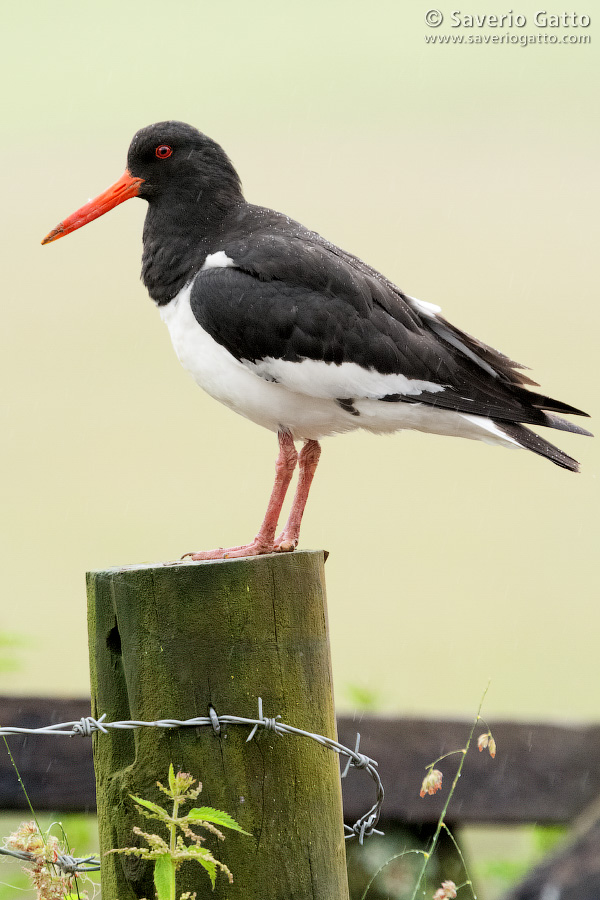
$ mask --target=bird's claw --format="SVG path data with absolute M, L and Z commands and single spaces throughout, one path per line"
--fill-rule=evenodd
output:
M 267 541 L 256 538 L 247 545 L 238 546 L 229 548 L 220 548 L 208 551 L 190 552 L 183 555 L 182 559 L 189 557 L 193 561 L 200 561 L 239 558 L 263 555 L 274 552 L 277 548 L 274 545 L 273 541 Z

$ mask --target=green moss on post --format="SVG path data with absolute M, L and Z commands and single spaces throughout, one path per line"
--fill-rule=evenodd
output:
M 264 714 L 309 731 L 335 737 L 335 727 L 322 552 L 306 551 L 262 557 L 194 564 L 135 567 L 88 574 L 89 626 L 93 716 L 105 713 L 108 720 L 206 717 L 210 703 L 219 715 L 257 716 L 257 697 L 262 696 Z M 233 885 L 220 875 L 213 894 L 206 873 L 186 862 L 177 887 L 220 900 L 342 900 L 348 898 L 338 756 L 307 738 L 262 730 L 247 744 L 248 727 L 230 725 L 217 736 L 211 728 L 167 730 L 151 728 L 94 735 L 94 744 L 101 850 L 138 844 L 132 829 L 135 824 L 147 831 L 150 823 L 135 812 L 130 792 L 158 802 L 165 800 L 156 787 L 156 780 L 165 781 L 169 764 L 200 779 L 204 787 L 197 804 L 220 808 L 232 815 L 253 838 L 227 831 L 224 844 L 211 837 L 206 844 L 233 872 Z M 103 898 L 121 900 L 154 896 L 151 864 L 115 854 L 103 857 Z

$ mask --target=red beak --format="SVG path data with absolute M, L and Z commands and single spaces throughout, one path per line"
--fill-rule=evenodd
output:
M 43 239 L 42 244 L 51 242 L 79 228 L 102 215 L 121 203 L 139 194 L 139 190 L 144 179 L 132 176 L 128 169 L 112 186 L 65 219 Z

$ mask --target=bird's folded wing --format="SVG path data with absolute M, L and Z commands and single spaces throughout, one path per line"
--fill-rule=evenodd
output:
M 576 414 L 577 410 L 522 388 L 526 379 L 512 361 L 450 325 L 429 306 L 409 297 L 361 261 L 322 241 L 312 240 L 311 232 L 295 238 L 270 234 L 248 238 L 224 247 L 221 265 L 204 269 L 197 275 L 191 294 L 191 308 L 198 323 L 236 358 L 266 380 L 279 382 L 291 390 L 312 396 L 343 400 L 375 399 L 391 402 L 417 402 L 506 421 L 548 424 L 543 409 Z

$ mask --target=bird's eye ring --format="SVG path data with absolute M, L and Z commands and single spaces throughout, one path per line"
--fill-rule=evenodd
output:
M 160 159 L 165 159 L 171 156 L 173 151 L 169 145 L 164 144 L 158 146 L 155 151 L 156 157 Z

